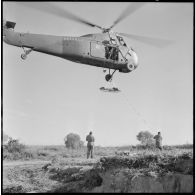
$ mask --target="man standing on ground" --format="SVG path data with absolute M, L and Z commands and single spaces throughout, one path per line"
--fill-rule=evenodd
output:
M 87 160 L 91 154 L 91 158 L 93 158 L 93 154 L 94 144 L 95 139 L 93 135 L 92 136 L 92 132 L 90 132 L 89 135 L 86 136 L 86 141 L 88 142 L 87 145 Z
M 156 147 L 160 149 L 161 151 L 162 149 L 162 137 L 160 132 L 158 132 L 158 134 L 154 136 L 154 138 L 156 141 Z

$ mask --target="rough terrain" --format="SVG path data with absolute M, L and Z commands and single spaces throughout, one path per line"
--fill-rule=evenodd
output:
M 33 160 L 21 162 L 5 162 L 3 166 L 3 192 L 15 193 L 28 192 L 90 192 L 193 192 L 193 154 L 192 150 L 187 152 L 180 152 L 174 155 L 166 152 L 155 152 L 139 153 L 132 155 L 116 155 L 100 156 L 93 159 L 85 159 L 84 157 L 70 158 L 58 158 L 48 161 L 41 161 Z

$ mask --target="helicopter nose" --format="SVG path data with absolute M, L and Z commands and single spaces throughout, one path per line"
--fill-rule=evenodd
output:
M 131 48 L 131 51 L 130 49 L 126 57 L 128 61 L 127 68 L 131 71 L 137 68 L 138 66 L 138 56 L 135 51 L 134 52 Z
M 136 52 L 135 51 L 131 51 L 131 54 L 133 58 L 133 64 L 135 67 L 136 69 L 138 65 L 138 56 Z

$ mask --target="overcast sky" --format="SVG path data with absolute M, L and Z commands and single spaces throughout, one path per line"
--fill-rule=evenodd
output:
M 24 144 L 53 145 L 59 145 L 64 143 L 63 139 L 69 133 L 78 133 L 83 141 L 90 130 L 94 133 L 96 145 L 107 146 L 129 145 L 138 143 L 136 136 L 139 132 L 147 130 L 154 134 L 161 130 L 164 144 L 168 145 L 193 143 L 193 3 L 145 3 L 147 4 L 119 23 L 113 30 L 117 32 L 121 32 L 173 40 L 174 44 L 161 49 L 129 39 L 125 39 L 129 47 L 133 47 L 139 57 L 139 67 L 131 73 L 115 73 L 114 78 L 114 83 L 123 92 L 119 93 L 102 93 L 99 88 L 105 85 L 103 69 L 87 65 L 75 63 L 64 59 L 36 52 L 32 52 L 24 62 L 20 57 L 22 49 L 3 43 L 3 130 L 7 135 L 20 139 Z M 15 2 L 4 2 L 3 12 L 5 19 L 16 22 L 15 31 L 66 36 L 80 36 L 86 34 L 102 32 L 98 29 L 89 27 L 80 23 L 59 17 L 23 6 Z M 54 4 L 91 22 L 104 27 L 109 27 L 130 3 L 88 2 L 59 2 Z

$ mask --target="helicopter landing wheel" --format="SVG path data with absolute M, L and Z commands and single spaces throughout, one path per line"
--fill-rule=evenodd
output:
M 25 54 L 21 54 L 21 57 L 24 61 L 27 57 L 27 55 Z
M 111 74 L 107 74 L 105 77 L 106 81 L 110 81 L 112 79 L 112 75 Z

